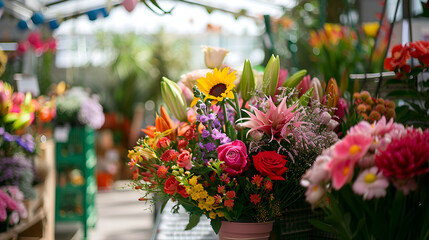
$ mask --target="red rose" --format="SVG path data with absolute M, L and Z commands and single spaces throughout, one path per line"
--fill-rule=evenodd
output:
M 416 58 L 425 65 L 428 66 L 429 66 L 429 41 L 418 41 L 414 42 L 413 42 L 409 44 L 410 55 L 415 58 Z
M 165 183 L 164 192 L 168 194 L 173 195 L 176 191 L 179 185 L 179 183 L 175 178 L 174 176 L 170 176 L 166 181 Z
M 185 150 L 183 151 L 182 151 L 178 157 L 177 162 L 179 166 L 180 167 L 184 168 L 188 170 L 190 170 L 192 167 L 191 159 L 191 155 L 189 151 Z
M 390 58 L 386 58 L 384 62 L 384 68 L 390 71 L 395 71 L 396 67 L 401 68 L 405 67 L 407 65 L 406 63 L 408 58 L 410 58 L 410 55 L 408 51 L 408 47 L 407 46 L 403 46 L 400 44 L 397 45 L 392 48 L 392 54 Z
M 240 174 L 245 170 L 248 165 L 249 161 L 248 160 L 247 149 L 244 143 L 240 140 L 236 140 L 232 142 L 222 145 L 217 148 L 218 156 L 219 160 L 224 162 L 225 172 L 230 176 L 236 176 Z
M 281 155 L 274 151 L 263 151 L 265 152 L 260 152 L 252 158 L 256 169 L 264 176 L 268 176 L 271 180 L 286 180 L 281 176 L 286 172 L 287 168 L 285 167 L 286 161 L 286 156 Z
M 177 187 L 177 191 L 182 197 L 187 198 L 189 197 L 189 195 L 186 190 L 184 186 L 182 185 L 178 185 Z

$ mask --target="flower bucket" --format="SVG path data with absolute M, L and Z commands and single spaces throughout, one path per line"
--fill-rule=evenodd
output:
M 259 223 L 247 223 L 233 222 L 223 221 L 219 233 L 219 239 L 222 240 L 268 240 L 270 236 L 272 229 L 274 221 Z

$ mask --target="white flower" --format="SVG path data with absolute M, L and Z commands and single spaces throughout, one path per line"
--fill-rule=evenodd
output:
M 209 68 L 213 69 L 215 68 L 220 69 L 222 65 L 223 61 L 225 57 L 229 51 L 223 48 L 214 47 L 206 46 L 201 46 L 205 56 L 205 65 Z
M 318 185 L 310 185 L 307 189 L 306 193 L 305 191 L 306 201 L 309 202 L 313 207 L 316 205 L 321 201 L 323 197 L 326 192 L 326 188 L 324 186 Z
M 378 172 L 378 168 L 375 166 L 361 172 L 354 183 L 352 187 L 354 192 L 359 195 L 363 195 L 363 199 L 369 200 L 375 197 L 376 198 L 384 197 L 386 194 L 386 189 L 389 184 L 388 179 L 380 172 Z

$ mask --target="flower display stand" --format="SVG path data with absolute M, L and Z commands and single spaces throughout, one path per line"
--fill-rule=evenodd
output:
M 64 134 L 68 137 L 60 141 L 57 138 L 56 147 L 57 180 L 56 195 L 56 201 L 55 210 L 56 222 L 69 222 L 78 221 L 82 223 L 85 239 L 87 236 L 88 228 L 95 226 L 97 219 L 95 203 L 95 196 L 97 191 L 97 187 L 95 175 L 96 158 L 94 144 L 95 139 L 94 130 L 88 127 L 72 127 Z M 63 129 L 56 129 L 56 131 L 63 131 Z
M 19 224 L 7 229 L 7 232 L 0 233 L 0 240 L 14 240 L 23 239 L 30 240 L 31 239 L 54 240 L 54 231 L 55 213 L 52 207 L 55 203 L 55 177 L 54 142 L 51 140 L 40 144 L 40 152 L 35 162 L 35 167 L 42 181 L 37 185 L 33 187 L 37 196 L 35 199 L 27 200 L 25 204 L 27 209 L 28 215 L 27 219 L 22 219 Z M 41 176 L 41 172 L 43 172 L 43 176 Z

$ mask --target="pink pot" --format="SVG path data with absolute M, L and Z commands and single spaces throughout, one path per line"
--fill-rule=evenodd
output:
M 223 221 L 219 233 L 219 239 L 222 240 L 268 240 L 270 236 L 270 232 L 272 231 L 273 223 L 274 221 L 259 223 L 247 223 L 233 222 Z

